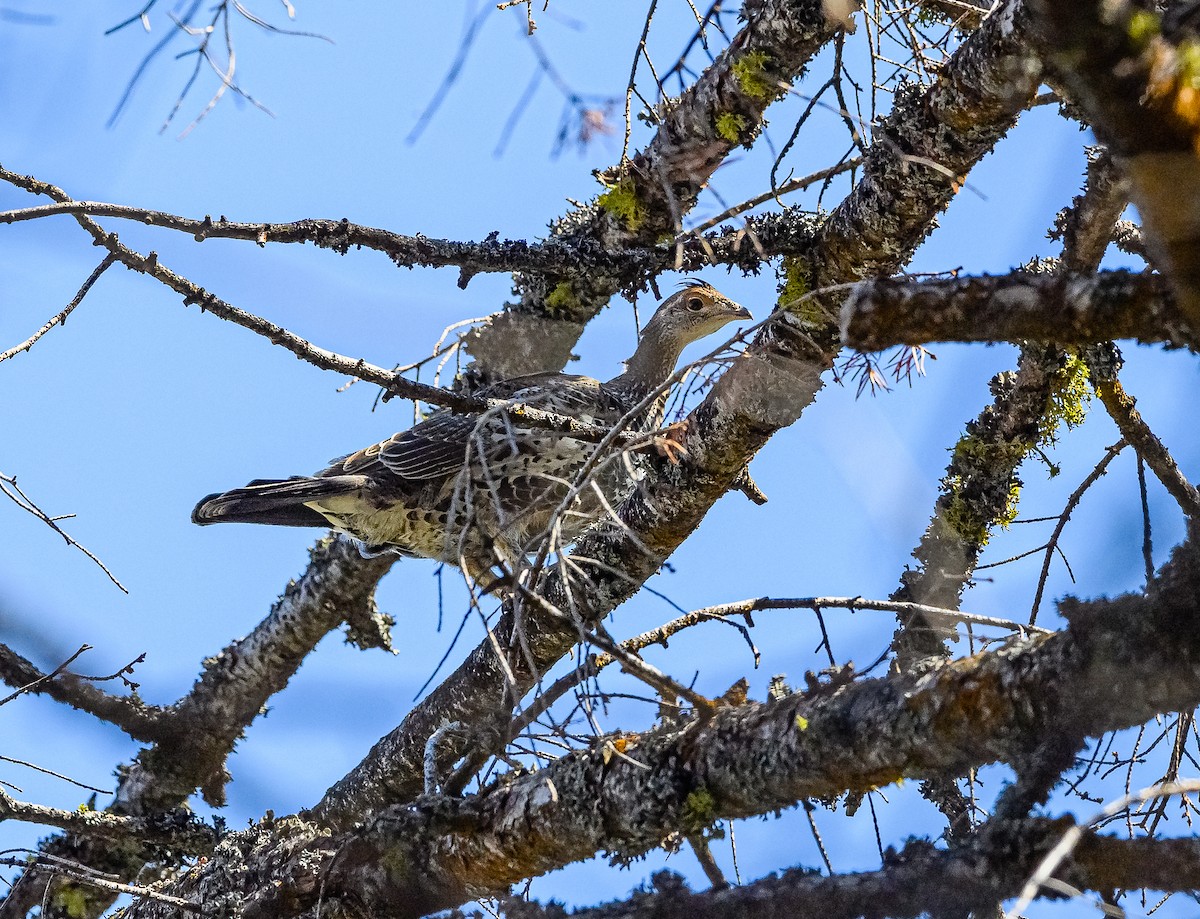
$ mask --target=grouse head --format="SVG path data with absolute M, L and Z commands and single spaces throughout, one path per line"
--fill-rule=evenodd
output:
M 664 301 L 642 332 L 642 340 L 657 339 L 679 343 L 680 350 L 688 344 L 715 332 L 731 321 L 752 319 L 751 313 L 745 308 L 734 302 L 706 283 L 693 279 L 686 282 L 682 289 Z
M 627 362 L 625 372 L 612 380 L 609 385 L 636 397 L 655 391 L 670 377 L 685 346 L 716 331 L 734 320 L 752 318 L 750 312 L 705 283 L 692 280 L 684 288 L 665 300 L 643 329 L 635 352 Z

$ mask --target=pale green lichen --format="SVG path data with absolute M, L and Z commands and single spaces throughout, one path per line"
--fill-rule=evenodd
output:
M 625 177 L 597 198 L 597 204 L 618 219 L 627 231 L 636 233 L 646 220 L 646 207 L 638 196 L 634 183 L 629 177 Z
M 1091 397 L 1090 376 L 1087 364 L 1078 354 L 1071 353 L 1052 380 L 1049 400 L 1039 428 L 1038 445 L 1044 447 L 1055 446 L 1060 426 L 1064 425 L 1071 430 L 1084 422 Z
M 732 144 L 736 144 L 740 142 L 743 132 L 747 125 L 747 120 L 743 116 L 733 113 L 724 113 L 716 119 L 716 128 L 718 135 Z
M 769 54 L 757 49 L 741 56 L 732 64 L 732 72 L 744 94 L 759 103 L 771 101 L 783 93 L 779 80 L 767 72 L 772 60 Z

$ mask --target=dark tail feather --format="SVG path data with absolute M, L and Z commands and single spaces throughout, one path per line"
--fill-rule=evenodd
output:
M 360 490 L 367 481 L 364 476 L 332 476 L 319 478 L 297 477 L 285 480 L 255 480 L 245 487 L 210 495 L 201 500 L 192 512 L 192 522 L 201 525 L 228 522 L 237 522 L 289 526 L 330 527 L 330 521 L 320 513 L 306 506 L 306 502 L 344 495 Z

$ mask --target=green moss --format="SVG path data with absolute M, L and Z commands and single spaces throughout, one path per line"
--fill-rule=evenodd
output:
M 1181 84 L 1200 91 L 1200 42 L 1190 39 L 1186 39 L 1176 48 L 1177 65 Z
M 827 324 L 827 318 L 814 298 L 808 296 L 811 290 L 811 273 L 809 264 L 800 257 L 788 256 L 782 262 L 783 282 L 779 292 L 778 305 L 796 316 L 805 324 L 817 326 Z
M 580 305 L 578 297 L 570 283 L 566 281 L 562 281 L 555 286 L 545 298 L 545 303 L 551 316 L 557 313 L 573 313 L 577 311 Z
M 954 471 L 943 480 L 942 520 L 965 542 L 982 547 L 987 545 L 991 531 L 996 525 L 1006 529 L 1017 516 L 1021 484 L 1013 471 L 1029 453 L 1053 446 L 1062 426 L 1072 429 L 1084 421 L 1091 397 L 1087 364 L 1076 354 L 1069 354 L 1049 381 L 1048 397 L 1038 424 L 1036 439 L 1032 442 L 1023 437 L 1005 441 L 992 441 L 970 430 L 955 445 L 951 466 Z M 969 481 L 988 481 L 1006 469 L 1010 471 L 1006 498 L 1003 508 L 992 516 L 987 511 L 988 504 L 996 504 L 978 493 L 967 494 Z M 1053 477 L 1057 469 L 1046 460 Z
M 742 116 L 734 113 L 724 113 L 716 118 L 716 128 L 718 135 L 732 144 L 738 144 L 747 125 L 746 119 Z
M 763 51 L 753 51 L 739 57 L 732 65 L 732 72 L 742 91 L 747 97 L 760 103 L 770 102 L 783 93 L 779 80 L 769 73 L 772 62 L 770 55 Z
M 54 897 L 54 903 L 58 910 L 75 919 L 82 919 L 89 915 L 90 899 L 86 892 L 78 886 L 71 884 L 65 884 L 56 891 Z
M 1127 33 L 1131 41 L 1139 48 L 1145 48 L 1154 37 L 1161 33 L 1161 20 L 1155 13 L 1145 10 L 1137 10 L 1130 15 L 1127 28 Z
M 942 509 L 941 517 L 958 538 L 970 545 L 985 546 L 988 541 L 991 521 L 977 511 L 976 507 L 961 493 L 962 481 L 958 480 L 951 485 Z
M 638 196 L 633 180 L 626 176 L 598 197 L 597 204 L 620 220 L 625 229 L 635 234 L 644 223 L 647 215 L 645 206 Z
M 682 817 L 682 828 L 686 834 L 700 833 L 709 829 L 716 819 L 716 802 L 710 792 L 702 787 L 691 792 L 684 801 Z

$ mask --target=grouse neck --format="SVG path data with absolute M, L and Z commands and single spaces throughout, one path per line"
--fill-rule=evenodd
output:
M 633 355 L 626 363 L 625 371 L 610 381 L 609 386 L 623 391 L 639 400 L 659 388 L 672 374 L 682 351 L 681 344 L 671 339 L 655 335 L 649 324 Z

